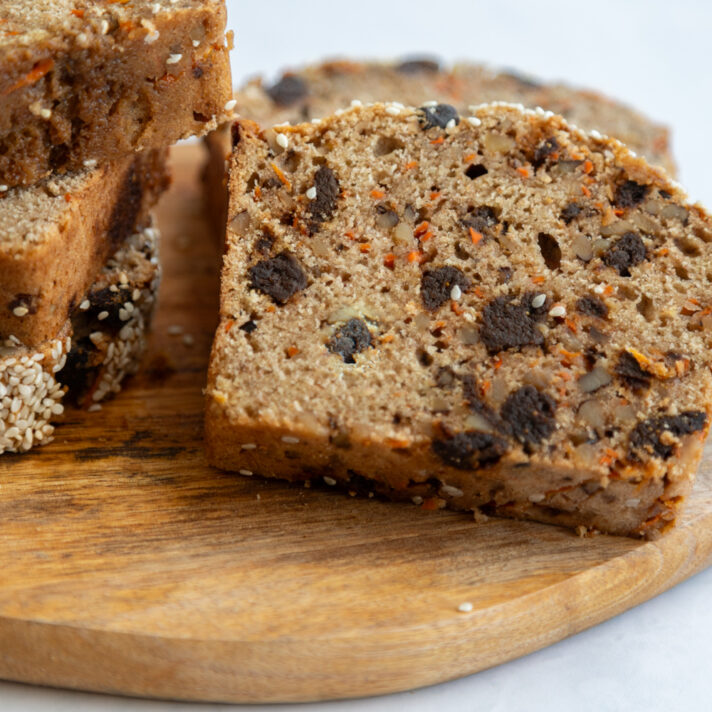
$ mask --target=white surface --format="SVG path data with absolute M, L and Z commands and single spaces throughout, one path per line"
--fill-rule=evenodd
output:
M 599 0 L 595 3 L 470 0 L 388 2 L 372 0 L 273 0 L 268 3 L 227 0 L 237 38 L 233 61 L 236 82 L 261 71 L 273 76 L 281 68 L 329 56 L 378 57 L 432 53 L 449 60 L 470 59 L 522 69 L 546 79 L 562 79 L 574 84 L 600 89 L 631 104 L 671 126 L 681 181 L 694 197 L 712 206 L 712 153 L 708 136 L 712 126 L 712 5 L 703 0 L 651 1 Z M 537 653 L 467 678 L 419 691 L 368 700 L 300 706 L 302 712 L 448 711 L 508 712 L 567 711 L 585 712 L 682 710 L 693 712 L 712 710 L 712 568 L 658 598 L 579 635 Z M 0 683 L 0 712 L 183 712 L 231 709 L 224 706 L 149 702 Z M 243 706 L 241 712 L 266 708 Z M 267 709 L 282 710 L 289 706 L 275 706 Z

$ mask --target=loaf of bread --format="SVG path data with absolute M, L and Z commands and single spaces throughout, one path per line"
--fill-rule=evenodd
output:
M 125 157 L 111 164 L 47 179 L 31 187 L 11 189 L 0 194 L 0 343 L 12 337 L 32 349 L 55 337 L 73 309 L 81 300 L 104 263 L 130 235 L 147 225 L 149 212 L 168 184 L 165 149 L 157 149 Z
M 629 107 L 595 92 L 573 88 L 559 84 L 548 84 L 510 72 L 495 72 L 482 65 L 463 63 L 449 69 L 430 59 L 414 59 L 396 63 L 374 62 L 331 61 L 283 74 L 274 84 L 265 85 L 260 78 L 252 79 L 235 94 L 236 110 L 242 117 L 254 120 L 264 127 L 286 122 L 297 123 L 326 116 L 339 109 L 348 107 L 353 99 L 364 102 L 395 101 L 415 107 L 432 100 L 452 104 L 463 114 L 470 104 L 501 100 L 520 103 L 531 108 L 539 106 L 565 117 L 572 123 L 585 129 L 593 129 L 617 138 L 653 163 L 662 166 L 674 175 L 675 165 L 670 151 L 668 129 L 648 119 Z M 230 152 L 229 126 L 224 125 L 205 138 L 208 157 L 204 171 L 205 202 L 215 232 L 221 239 L 224 234 L 227 199 L 226 159 Z
M 201 135 L 229 118 L 232 99 L 228 49 L 225 33 L 226 12 L 223 0 L 132 0 L 128 2 L 85 2 L 78 0 L 8 0 L 0 9 L 0 189 L 33 184 L 49 174 L 99 165 L 142 149 L 161 148 L 190 135 Z
M 119 391 L 124 378 L 137 370 L 146 346 L 146 334 L 152 315 L 159 283 L 158 232 L 150 220 L 147 227 L 126 239 L 96 277 L 90 289 L 74 307 L 68 320 L 54 337 L 34 348 L 28 348 L 12 337 L 0 343 L 0 452 L 22 452 L 51 441 L 55 421 L 60 420 L 66 404 L 99 410 L 101 401 Z
M 551 113 L 501 103 L 474 107 L 464 116 L 451 105 L 430 103 L 413 110 L 398 104 L 356 106 L 314 123 L 263 130 L 246 119 L 234 125 L 227 248 L 222 275 L 221 314 L 208 375 L 206 429 L 208 459 L 215 466 L 243 473 L 315 482 L 414 502 L 426 508 L 450 507 L 626 535 L 653 537 L 672 524 L 695 475 L 712 407 L 712 296 L 712 222 L 661 169 L 652 168 L 616 140 L 578 130 Z

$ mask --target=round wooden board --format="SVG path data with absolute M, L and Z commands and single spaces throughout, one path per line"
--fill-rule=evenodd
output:
M 152 697 L 239 702 L 305 700 L 371 695 L 409 689 L 466 675 L 535 650 L 606 619 L 661 592 L 712 563 L 712 467 L 707 456 L 684 516 L 677 529 L 654 544 L 603 536 L 584 540 L 555 527 L 501 520 L 477 524 L 469 516 L 371 500 L 225 474 L 206 466 L 202 450 L 202 387 L 217 310 L 217 254 L 201 213 L 198 179 L 200 147 L 188 146 L 174 151 L 175 186 L 160 208 L 166 272 L 147 364 L 128 389 L 98 414 L 72 414 L 51 445 L 26 455 L 0 457 L 0 677 L 18 681 Z M 192 346 L 167 331 L 177 324 L 195 339 Z M 474 607 L 468 614 L 457 610 L 466 600 Z

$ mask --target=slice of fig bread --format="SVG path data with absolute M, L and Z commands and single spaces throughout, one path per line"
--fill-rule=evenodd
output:
M 583 133 L 550 113 L 504 104 L 482 105 L 463 117 L 450 105 L 430 104 L 417 109 L 379 104 L 346 110 L 316 123 L 281 127 L 265 132 L 248 120 L 234 126 L 230 213 L 222 281 L 221 320 L 213 347 L 207 392 L 207 450 L 210 463 L 222 468 L 293 480 L 317 479 L 356 492 L 373 492 L 434 508 L 446 506 L 618 534 L 653 537 L 672 523 L 693 481 L 712 407 L 710 348 L 712 344 L 712 224 L 701 206 L 689 204 L 680 188 L 617 141 Z

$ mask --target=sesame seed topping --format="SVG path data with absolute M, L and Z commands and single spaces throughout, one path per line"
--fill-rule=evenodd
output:
M 252 476 L 253 474 L 253 472 L 247 469 L 240 469 L 238 473 L 244 476 Z
M 529 495 L 528 500 L 533 503 L 537 503 L 543 501 L 545 498 L 545 494 L 541 493 L 536 493 Z
M 84 168 L 85 167 L 91 169 L 97 166 L 97 159 L 88 159 L 83 161 Z
M 474 127 L 479 127 L 482 123 L 480 119 L 476 117 L 472 116 L 467 118 L 468 122 L 469 123 Z
M 337 482 L 335 479 L 329 476 L 325 476 L 324 475 L 323 480 L 327 485 L 331 486 L 335 486 Z
M 470 602 L 464 602 L 460 604 L 459 603 L 458 610 L 459 612 L 468 613 L 466 612 L 471 612 L 473 609 L 473 604 Z
M 421 505 L 423 502 L 423 497 L 418 495 L 416 495 L 411 498 L 412 503 L 416 505 Z
M 391 104 L 386 107 L 386 111 L 389 115 L 396 116 L 400 114 L 402 110 L 398 107 Z
M 1 184 L 0 187 L 0 192 L 5 192 L 9 189 L 7 185 L 3 184 Z
M 298 438 L 291 436 L 282 436 L 281 438 L 282 442 L 289 444 L 297 444 L 300 442 Z
M 126 321 L 130 318 L 130 314 L 129 313 L 126 309 L 122 307 L 119 311 L 119 319 L 122 321 Z
M 192 45 L 195 49 L 196 48 L 200 45 L 200 41 L 198 40 L 192 40 Z
M 241 445 L 241 449 L 244 450 L 252 450 L 257 448 L 257 445 L 254 443 L 246 443 Z
M 105 319 L 109 316 L 109 312 L 105 310 L 103 310 L 97 315 L 97 319 L 101 321 Z
M 151 44 L 158 40 L 160 36 L 160 32 L 156 29 L 150 32 L 145 36 L 144 41 L 147 44 Z
M 438 105 L 438 101 L 436 100 L 428 100 L 422 104 L 422 106 L 428 108 L 432 108 Z
M 445 127 L 448 131 L 454 129 L 457 124 L 456 120 L 453 118 L 448 121 Z
M 317 191 L 315 186 L 311 186 L 306 192 L 306 197 L 311 200 L 315 199 L 317 195 Z
M 102 405 L 98 403 L 95 403 L 88 407 L 87 410 L 89 412 L 97 412 L 102 410 Z
M 288 139 L 284 134 L 280 133 L 279 132 L 276 136 L 276 143 L 285 150 L 288 147 L 289 143 Z
M 533 308 L 539 308 L 543 306 L 546 300 L 546 294 L 537 294 L 532 300 L 531 304 Z
M 180 53 L 173 53 L 175 54 L 170 54 L 166 61 L 167 66 L 168 65 L 178 64 L 181 60 L 183 55 Z
M 13 310 L 13 314 L 18 317 L 22 317 L 26 316 L 29 312 L 29 309 L 25 306 L 20 305 L 20 306 L 15 307 Z
M 39 113 L 40 117 L 44 119 L 50 119 L 52 115 L 52 111 L 50 109 L 46 108 L 42 108 Z
M 562 305 L 556 305 L 549 310 L 549 315 L 553 317 L 564 317 L 566 314 L 566 308 Z
M 360 100 L 356 99 L 355 99 L 351 101 L 351 106 L 354 107 L 359 107 L 363 106 L 363 104 Z
M 605 290 L 605 285 L 599 284 L 595 286 L 593 291 L 598 294 L 603 294 Z
M 183 333 L 183 327 L 180 325 L 171 325 L 167 328 L 167 332 L 169 336 L 170 335 L 174 336 L 179 335 Z
M 461 289 L 458 285 L 454 285 L 451 290 L 450 295 L 451 300 L 456 301 L 457 301 L 462 297 L 462 293 Z
M 224 106 L 225 111 L 231 111 L 235 108 L 237 104 L 237 100 L 236 99 L 232 99 L 227 102 Z
M 182 338 L 183 343 L 187 346 L 192 346 L 195 342 L 195 341 L 194 337 L 190 334 L 184 334 Z
M 448 496 L 453 497 L 462 497 L 465 493 L 460 489 L 451 485 L 443 484 L 440 489 L 442 493 Z

